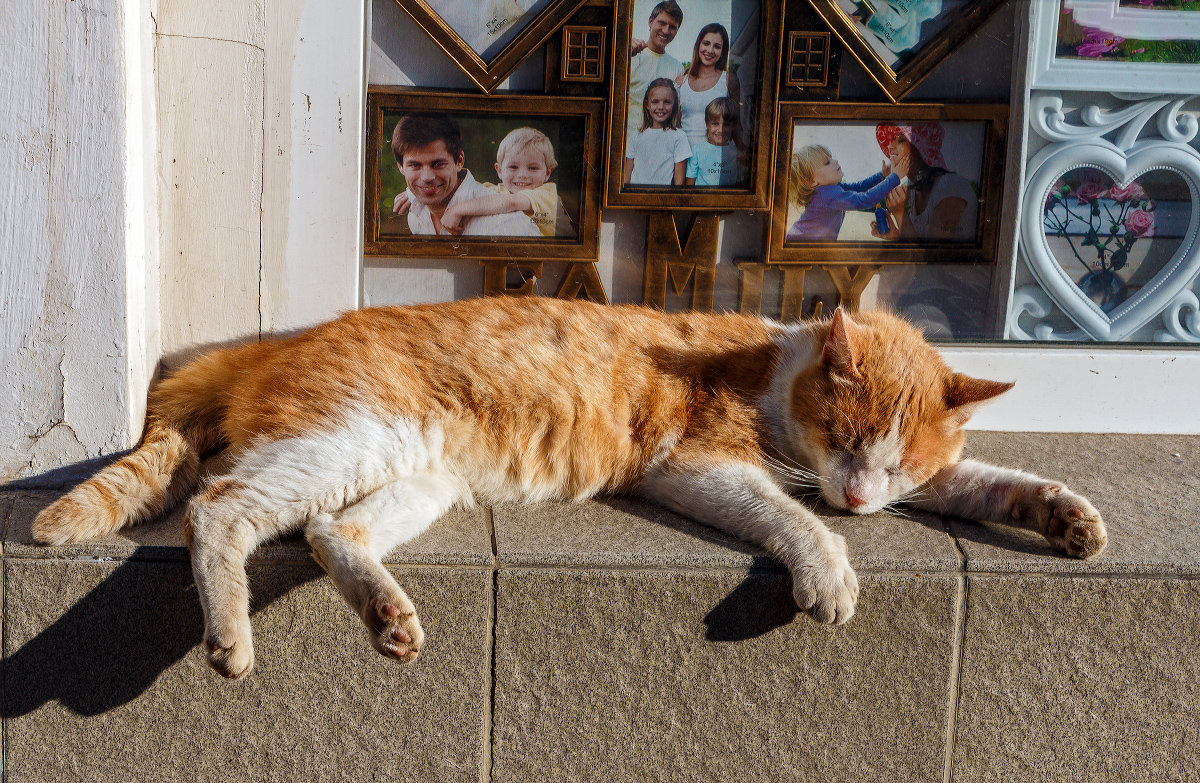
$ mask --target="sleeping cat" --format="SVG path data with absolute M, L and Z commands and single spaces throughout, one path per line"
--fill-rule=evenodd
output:
M 96 537 L 167 511 L 198 487 L 202 455 L 228 448 L 233 467 L 209 479 L 188 505 L 185 525 L 204 616 L 209 661 L 225 677 L 242 678 L 254 665 L 245 559 L 263 541 L 303 528 L 316 559 L 365 623 L 376 651 L 405 662 L 416 659 L 424 637 L 413 604 L 380 561 L 393 547 L 416 536 L 455 504 L 585 498 L 602 493 L 633 493 L 766 548 L 790 569 L 796 604 L 821 623 L 844 623 L 853 615 L 859 589 L 843 540 L 786 491 L 795 486 L 818 490 L 830 506 L 862 515 L 898 504 L 1037 530 L 1068 554 L 1087 558 L 1104 548 L 1107 533 L 1096 509 L 1060 483 L 960 458 L 964 424 L 978 405 L 1012 386 L 953 373 L 910 324 L 880 311 L 789 325 L 737 314 L 667 314 L 634 306 L 610 307 L 550 299 L 501 297 L 436 305 L 358 310 L 296 336 L 210 352 L 182 368 L 152 389 L 141 446 L 40 512 L 33 526 L 38 541 L 57 545 Z

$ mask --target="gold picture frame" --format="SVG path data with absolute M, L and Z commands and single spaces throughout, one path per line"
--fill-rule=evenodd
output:
M 903 16 L 919 13 L 918 8 L 928 8 L 924 3 L 890 3 L 886 0 L 808 0 L 815 11 L 833 31 L 892 102 L 897 102 L 913 89 L 952 51 L 983 24 L 1003 4 L 1004 0 L 941 0 L 937 14 L 925 20 Z
M 596 260 L 600 219 L 599 203 L 604 111 L 604 99 L 529 95 L 491 95 L 385 87 L 368 88 L 364 230 L 366 255 L 454 258 L 475 261 Z M 534 187 L 539 195 L 525 201 L 552 205 L 523 212 L 505 207 L 501 213 L 466 217 L 458 227 L 460 234 L 447 234 L 442 224 L 448 203 L 468 208 L 467 201 L 529 188 L 532 196 Z M 519 162 L 518 154 L 530 156 L 543 164 L 541 184 L 522 181 L 508 189 L 499 157 Z M 392 151 L 391 135 L 401 119 L 413 115 L 405 130 L 414 153 L 398 163 Z M 452 126 L 458 142 L 447 142 L 442 129 Z M 457 177 L 445 176 L 447 161 Z M 396 214 L 397 196 L 405 201 Z
M 482 18 L 496 5 L 479 0 L 395 0 L 480 89 L 486 93 L 492 90 L 566 21 L 587 0 L 537 0 L 520 17 L 494 15 L 490 20 Z M 505 2 L 514 12 L 530 2 Z
M 773 206 L 768 232 L 768 255 L 771 263 L 872 264 L 927 262 L 993 262 L 996 257 L 1003 186 L 1003 165 L 1008 107 L 1002 104 L 876 104 L 809 102 L 780 102 L 778 115 L 779 131 L 775 159 Z M 893 179 L 885 168 L 898 167 Z
M 618 5 L 615 25 L 604 205 L 609 208 L 647 210 L 768 210 L 781 27 L 780 3 L 775 0 L 709 0 L 704 4 L 685 4 L 689 10 L 669 36 L 650 37 L 650 25 L 675 15 L 655 0 L 636 0 Z M 702 152 L 682 158 L 683 146 L 675 135 L 665 180 L 659 166 L 644 177 L 640 161 L 651 158 L 642 145 L 647 138 L 640 127 L 650 71 L 657 78 L 669 78 L 658 74 L 673 71 L 674 96 L 682 105 L 677 129 L 669 119 L 663 130 L 678 130 L 688 135 L 688 149 Z M 715 150 L 704 147 L 712 143 L 704 121 L 712 104 L 703 98 L 724 91 L 719 108 L 727 120 L 743 127 Z M 695 60 L 716 73 L 717 81 L 712 87 L 691 91 L 692 77 L 683 69 Z M 724 57 L 706 65 L 697 53 L 715 39 L 723 39 Z M 640 92 L 635 111 L 630 109 L 632 92 Z M 710 162 L 704 168 L 688 166 L 702 159 Z M 657 62 L 637 60 L 652 54 Z M 644 47 L 639 35 L 647 37 Z

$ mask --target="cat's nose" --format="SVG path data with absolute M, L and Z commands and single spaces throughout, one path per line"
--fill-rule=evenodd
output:
M 847 505 L 852 509 L 855 509 L 864 505 L 868 502 L 864 499 L 854 494 L 849 490 L 846 490 L 844 494 Z

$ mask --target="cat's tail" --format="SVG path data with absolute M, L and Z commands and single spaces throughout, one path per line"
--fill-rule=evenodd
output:
M 33 523 L 33 536 L 40 542 L 56 546 L 95 538 L 170 511 L 195 488 L 200 479 L 200 455 L 220 444 L 220 426 L 229 392 L 244 352 L 234 348 L 203 356 L 157 385 L 148 396 L 146 429 L 136 450 L 103 469 L 40 512 Z

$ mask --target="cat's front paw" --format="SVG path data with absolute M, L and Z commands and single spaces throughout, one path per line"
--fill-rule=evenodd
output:
M 228 679 L 241 679 L 251 672 L 254 664 L 253 644 L 249 632 L 220 632 L 210 635 L 206 634 L 205 643 L 209 663 L 218 673 Z
M 1014 521 L 1026 527 L 1039 531 L 1053 544 L 1071 556 L 1089 558 L 1101 552 L 1107 544 L 1107 531 L 1099 513 L 1084 497 L 1073 493 L 1063 485 L 1055 482 L 1047 482 L 1028 491 L 1013 504 L 1012 515 Z
M 367 606 L 364 620 L 371 632 L 370 638 L 373 647 L 382 655 L 408 664 L 418 657 L 424 638 L 424 634 L 412 603 L 407 598 L 370 598 Z
M 832 535 L 829 549 L 813 563 L 807 563 L 793 571 L 793 595 L 798 607 L 811 615 L 816 622 L 843 624 L 853 616 L 859 592 L 857 577 L 848 560 L 844 538 L 839 535 Z

